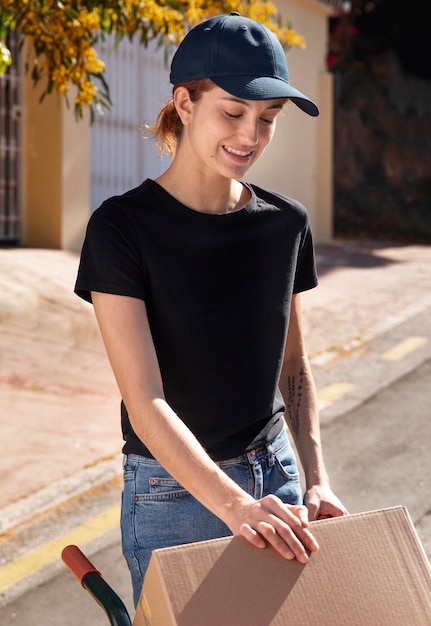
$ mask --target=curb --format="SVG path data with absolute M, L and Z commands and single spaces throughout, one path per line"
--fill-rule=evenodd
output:
M 354 351 L 358 351 L 373 341 L 386 334 L 395 328 L 407 322 L 411 319 L 423 313 L 431 307 L 431 293 L 423 296 L 418 302 L 414 302 L 399 313 L 395 313 L 379 323 L 371 326 L 367 331 L 362 334 L 360 339 L 351 339 L 346 341 L 336 349 L 329 348 L 319 353 L 309 355 L 310 364 L 314 367 L 318 367 L 323 366 L 337 358 L 341 358 L 347 354 Z
M 0 510 L 0 534 L 6 533 L 15 527 L 29 521 L 33 518 L 72 499 L 85 493 L 94 487 L 99 486 L 122 474 L 122 453 L 107 460 L 103 460 L 85 468 L 66 478 L 56 482 L 27 497 Z

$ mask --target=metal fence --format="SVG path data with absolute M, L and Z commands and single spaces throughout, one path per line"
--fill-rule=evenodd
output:
M 20 68 L 20 37 L 15 32 L 7 42 L 12 53 L 13 63 L 6 74 L 0 77 L 0 243 L 17 243 L 21 240 L 23 211 L 22 202 L 23 143 L 23 108 L 23 77 Z
M 147 177 L 153 178 L 159 175 L 166 166 L 158 157 L 156 148 L 151 140 L 145 137 L 144 124 L 153 124 L 161 106 L 168 98 L 170 93 L 169 76 L 164 50 L 152 45 L 145 47 L 135 38 L 132 42 L 124 39 L 117 48 L 112 39 L 98 47 L 98 54 L 105 63 L 105 71 L 113 104 L 112 111 L 96 116 L 91 131 L 91 211 L 95 210 L 107 197 L 120 194 L 138 185 Z

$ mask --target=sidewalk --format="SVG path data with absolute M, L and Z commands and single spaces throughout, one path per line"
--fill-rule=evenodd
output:
M 119 412 L 119 395 L 99 335 L 91 307 L 72 293 L 79 258 L 77 254 L 61 251 L 12 248 L 0 249 L 0 494 L 0 533 L 43 510 L 118 474 L 121 469 L 121 438 Z M 304 324 L 308 350 L 313 366 L 317 368 L 380 335 L 431 306 L 431 247 L 364 242 L 341 242 L 316 247 L 320 287 L 303 295 Z

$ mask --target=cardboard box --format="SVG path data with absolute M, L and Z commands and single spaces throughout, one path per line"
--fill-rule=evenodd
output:
M 431 568 L 408 513 L 403 506 L 313 522 L 312 529 L 320 545 L 320 552 L 312 554 L 308 565 L 285 560 L 271 548 L 259 550 L 237 536 L 153 551 L 133 626 L 427 626 L 431 626 Z

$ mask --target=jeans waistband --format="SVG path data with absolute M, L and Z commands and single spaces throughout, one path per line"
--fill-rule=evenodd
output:
M 274 455 L 289 442 L 288 435 L 285 428 L 281 428 L 283 429 L 275 436 L 273 440 L 241 455 L 220 461 L 216 461 L 216 464 L 220 466 L 244 462 L 248 462 L 252 465 L 257 462 L 267 457 L 268 459 L 270 467 L 274 465 Z M 123 455 L 123 466 L 127 458 L 128 459 L 144 463 L 158 465 L 158 461 L 155 459 L 135 454 Z

